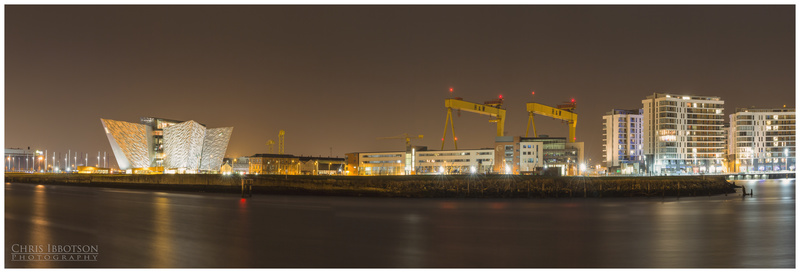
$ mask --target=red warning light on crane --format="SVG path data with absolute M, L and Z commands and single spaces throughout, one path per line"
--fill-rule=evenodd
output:
M 531 92 L 532 95 L 536 94 L 534 93 L 536 92 Z
M 451 88 L 453 87 L 449 88 L 449 92 L 453 92 L 453 88 Z
M 575 103 L 575 99 L 573 97 L 571 100 L 572 103 Z
M 504 97 L 501 95 L 499 95 L 499 98 L 502 99 Z

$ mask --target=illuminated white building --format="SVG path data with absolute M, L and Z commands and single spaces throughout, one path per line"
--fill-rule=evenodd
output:
M 546 135 L 541 135 L 536 137 L 506 136 L 495 138 L 495 164 L 493 172 L 500 174 L 536 174 L 548 169 L 551 171 L 557 170 L 560 175 L 577 175 L 579 163 L 583 163 L 583 142 L 568 142 L 565 137 L 550 137 Z
M 643 118 L 642 109 L 630 110 L 624 110 L 614 109 L 603 116 L 603 152 L 604 156 L 603 161 L 606 167 L 614 173 L 618 170 L 620 174 L 629 174 L 638 173 L 639 169 L 639 164 L 643 164 L 643 134 L 642 130 Z
M 346 170 L 350 175 L 397 175 L 420 174 L 464 174 L 492 172 L 494 156 L 494 149 L 454 150 L 432 151 L 414 148 L 409 151 L 363 152 L 346 154 L 347 165 Z
M 731 126 L 729 135 L 730 153 L 734 155 L 733 172 L 776 171 L 795 170 L 796 158 L 795 126 L 796 112 L 794 108 L 777 108 L 771 109 L 739 108 L 735 113 L 730 115 Z
M 233 128 L 228 127 L 208 129 L 204 126 L 194 121 L 178 122 L 145 122 L 145 120 L 153 121 L 153 118 L 143 118 L 141 124 L 105 119 L 101 120 L 120 169 L 129 170 L 159 168 L 155 171 L 169 173 L 196 173 L 200 171 L 214 172 L 219 171 Z M 159 126 L 154 129 L 154 125 Z
M 363 152 L 346 154 L 346 161 L 355 163 L 348 164 L 348 169 L 351 175 L 397 175 L 410 174 L 410 172 L 405 169 L 406 164 L 405 159 L 407 152 L 403 151 L 397 151 L 393 152 Z
M 434 173 L 457 174 L 484 173 L 488 173 L 492 171 L 493 167 L 494 153 L 494 149 L 457 150 L 429 151 L 420 151 L 415 154 L 415 164 L 414 168 L 417 174 L 429 174 Z
M 670 174 L 712 173 L 724 171 L 723 164 L 725 145 L 725 132 L 723 128 L 723 112 L 724 102 L 719 97 L 680 95 L 656 93 L 643 100 L 643 132 L 644 153 L 647 170 L 657 174 L 663 173 Z

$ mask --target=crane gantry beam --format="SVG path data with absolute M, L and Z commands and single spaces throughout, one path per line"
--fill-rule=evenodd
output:
M 442 149 L 443 151 L 445 141 L 448 123 L 450 123 L 453 136 L 455 149 L 457 150 L 457 138 L 455 135 L 452 114 L 453 109 L 480 114 L 497 118 L 489 121 L 497 123 L 497 136 L 504 136 L 504 125 L 506 114 L 506 110 L 501 108 L 502 104 L 502 96 L 500 96 L 499 100 L 486 102 L 482 104 L 465 101 L 459 98 L 447 99 L 445 101 L 445 106 L 447 109 L 447 115 L 442 142 Z
M 528 132 L 532 124 L 534 136 L 537 136 L 535 126 L 533 122 L 533 115 L 536 114 L 550 117 L 566 121 L 569 127 L 569 137 L 568 142 L 575 142 L 576 138 L 575 133 L 578 115 L 570 110 L 575 109 L 574 99 L 571 104 L 564 105 L 557 108 L 537 103 L 527 103 L 527 109 L 529 116 L 528 129 L 526 129 L 526 137 L 528 136 Z

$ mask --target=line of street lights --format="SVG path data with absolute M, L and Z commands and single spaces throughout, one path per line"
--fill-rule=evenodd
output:
M 64 161 L 60 162 L 56 160 L 57 152 L 53 152 L 52 157 L 49 156 L 49 151 L 45 150 L 43 154 L 39 149 L 32 152 L 26 151 L 20 155 L 6 154 L 6 172 L 14 171 L 21 172 L 74 172 L 78 166 L 78 156 L 79 152 L 72 153 L 70 148 L 64 156 Z M 107 153 L 103 151 L 102 161 L 98 150 L 98 159 L 95 167 L 100 167 L 102 162 L 103 168 L 108 168 Z M 88 153 L 85 154 L 84 166 L 88 166 Z M 25 157 L 25 167 L 22 166 L 22 158 Z M 63 162 L 63 168 L 60 167 Z

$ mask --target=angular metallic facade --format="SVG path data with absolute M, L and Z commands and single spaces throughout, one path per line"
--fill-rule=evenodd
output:
M 191 171 L 195 171 L 199 169 L 200 165 L 203 145 L 206 130 L 205 127 L 194 121 L 188 121 L 164 128 L 163 132 L 164 138 L 164 151 L 165 155 L 164 166 L 165 169 L 179 169 Z
M 151 132 L 150 128 L 142 124 L 133 123 L 106 119 L 101 119 L 102 123 L 120 169 L 141 168 L 150 166 L 153 157 L 153 153 L 149 148 L 152 144 Z
M 200 170 L 205 171 L 219 171 L 232 133 L 233 127 L 222 127 L 220 128 L 216 128 L 206 129 L 205 136 L 203 143 Z
M 193 173 L 200 171 L 219 171 L 234 127 L 225 127 L 208 129 L 203 125 L 194 121 L 181 122 L 172 120 L 158 119 L 164 121 L 160 124 L 144 122 L 155 118 L 142 118 L 142 124 L 105 119 L 101 120 L 118 164 L 121 170 L 136 168 L 159 167 L 162 157 L 164 172 Z

